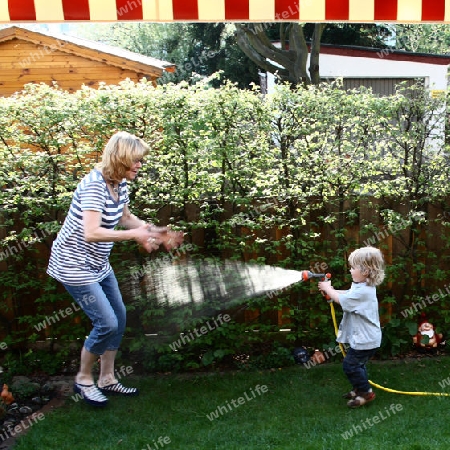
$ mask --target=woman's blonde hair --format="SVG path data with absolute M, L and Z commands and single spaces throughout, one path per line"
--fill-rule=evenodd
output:
M 106 179 L 119 182 L 125 177 L 125 172 L 131 169 L 135 162 L 142 159 L 149 151 L 149 146 L 140 138 L 125 131 L 121 131 L 114 134 L 109 140 L 104 149 L 101 162 L 96 165 L 96 168 L 101 171 Z
M 385 276 L 385 272 L 384 270 L 385 264 L 383 256 L 380 250 L 373 247 L 368 246 L 356 250 L 351 253 L 348 259 L 350 266 L 354 268 L 358 268 L 362 274 L 367 275 L 366 283 L 370 286 L 376 286 L 382 283 Z

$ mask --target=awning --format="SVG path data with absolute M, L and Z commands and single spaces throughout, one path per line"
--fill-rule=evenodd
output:
M 208 22 L 248 21 L 261 22 L 295 21 L 310 22 L 385 22 L 416 23 L 427 22 L 450 23 L 450 0 L 0 0 L 0 23 L 23 22 L 108 21 L 131 21 L 172 22 L 176 21 L 195 22 L 203 21 Z

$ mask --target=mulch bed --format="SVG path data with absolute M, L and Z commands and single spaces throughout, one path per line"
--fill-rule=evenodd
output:
M 64 404 L 65 397 L 72 393 L 73 376 L 39 377 L 30 377 L 18 376 L 13 378 L 11 383 L 8 387 L 14 399 L 8 399 L 6 405 L 4 401 L 0 401 L 0 450 L 12 449 L 17 438 L 27 432 L 33 424 L 37 423 L 45 417 L 45 414 Z M 3 384 L 0 388 L 3 389 Z

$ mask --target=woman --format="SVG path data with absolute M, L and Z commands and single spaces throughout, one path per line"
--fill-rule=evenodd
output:
M 182 233 L 173 232 L 166 227 L 156 227 L 141 220 L 130 213 L 127 181 L 134 181 L 142 165 L 144 156 L 148 154 L 149 148 L 143 140 L 126 132 L 119 132 L 111 137 L 104 150 L 101 162 L 87 175 L 83 178 L 76 188 L 68 214 L 60 231 L 53 244 L 47 272 L 51 276 L 61 282 L 70 294 L 92 321 L 93 327 L 82 348 L 80 368 L 75 380 L 74 391 L 82 396 L 87 403 L 96 406 L 105 406 L 108 401 L 106 394 L 138 395 L 138 389 L 124 387 L 114 376 L 114 361 L 125 330 L 126 312 L 116 278 L 109 262 L 109 256 L 115 241 L 135 240 L 149 252 L 157 250 L 161 244 L 168 250 L 180 245 L 183 239 Z M 100 372 L 97 387 L 94 383 L 92 369 L 100 354 Z M 118 224 L 125 229 L 115 229 Z

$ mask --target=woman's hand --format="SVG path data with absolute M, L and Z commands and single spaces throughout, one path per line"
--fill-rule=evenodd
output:
M 175 231 L 171 230 L 169 226 L 165 227 L 159 227 L 152 225 L 148 227 L 152 233 L 156 233 L 158 236 L 158 238 L 166 250 L 170 251 L 179 247 L 183 243 L 184 239 L 184 233 L 179 231 Z
M 168 229 L 166 232 L 161 234 L 160 237 L 162 241 L 162 244 L 167 251 L 170 251 L 177 248 L 183 243 L 184 239 L 184 234 L 181 232 Z
M 162 242 L 159 232 L 149 231 L 149 226 L 145 224 L 134 229 L 135 233 L 135 241 L 139 243 L 146 251 L 150 253 L 158 249 Z

